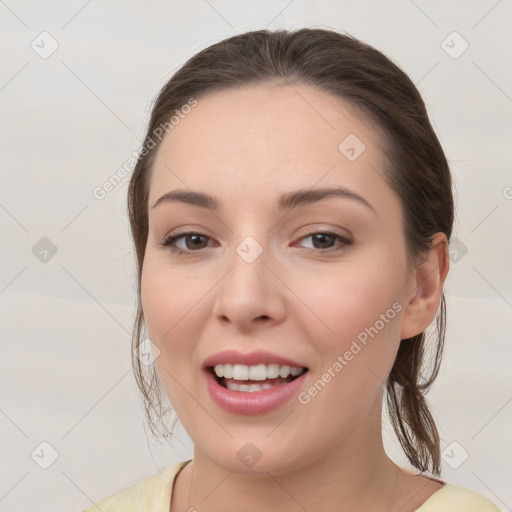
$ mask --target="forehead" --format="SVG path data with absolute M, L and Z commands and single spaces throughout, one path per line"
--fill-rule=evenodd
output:
M 188 188 L 209 192 L 213 190 L 232 198 L 244 191 L 252 198 L 260 200 L 292 189 L 342 185 L 375 197 L 392 193 L 383 178 L 384 154 L 381 148 L 381 142 L 369 119 L 347 102 L 315 87 L 301 84 L 283 85 L 259 85 L 214 92 L 198 98 L 198 103 L 163 139 L 154 163 L 150 189 L 150 204 L 162 194 L 174 188 Z

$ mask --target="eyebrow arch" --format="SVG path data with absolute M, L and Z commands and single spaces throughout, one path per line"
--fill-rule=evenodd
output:
M 344 187 L 336 187 L 332 188 L 308 189 L 303 189 L 284 194 L 277 200 L 277 208 L 280 210 L 288 210 L 300 205 L 305 205 L 330 197 L 338 197 L 356 200 L 370 209 L 375 213 L 377 212 L 372 205 L 364 198 L 355 192 Z
M 310 189 L 301 189 L 284 194 L 277 199 L 276 206 L 278 210 L 289 210 L 295 207 L 313 203 L 332 196 L 355 200 L 364 205 L 376 213 L 375 209 L 368 201 L 358 194 L 344 187 L 336 187 L 332 188 Z M 217 211 L 219 210 L 219 203 L 217 199 L 208 194 L 196 191 L 191 191 L 183 189 L 178 189 L 169 192 L 160 197 L 151 208 L 154 208 L 162 203 L 173 202 L 181 202 Z

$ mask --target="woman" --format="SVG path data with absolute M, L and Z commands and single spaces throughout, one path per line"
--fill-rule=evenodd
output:
M 259 31 L 233 36 L 194 55 L 166 84 L 155 102 L 144 145 L 129 185 L 129 214 L 138 264 L 138 313 L 134 330 L 135 372 L 153 428 L 163 416 L 161 386 L 194 444 L 194 457 L 97 503 L 100 511 L 318 511 L 439 511 L 457 507 L 469 511 L 497 511 L 497 507 L 480 493 L 433 478 L 440 475 L 440 439 L 424 395 L 437 375 L 444 341 L 445 309 L 443 286 L 449 267 L 448 249 L 454 212 L 449 166 L 416 87 L 402 71 L 378 50 L 336 31 L 304 28 L 296 31 Z M 399 467 L 385 453 L 380 429 L 384 390 L 392 425 L 417 475 Z M 425 330 L 437 318 L 437 336 L 431 373 L 425 377 Z M 152 343 L 155 373 L 146 373 L 140 353 L 144 328 Z

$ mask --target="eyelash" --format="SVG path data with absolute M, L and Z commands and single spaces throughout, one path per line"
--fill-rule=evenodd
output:
M 200 250 L 194 251 L 184 251 L 176 247 L 175 242 L 184 237 L 193 235 L 205 237 L 209 239 L 211 238 L 199 232 L 184 232 L 167 236 L 159 245 L 167 248 L 172 254 L 189 256 L 200 252 Z M 349 239 L 337 233 L 330 231 L 316 231 L 307 234 L 300 239 L 301 240 L 320 234 L 330 236 L 342 242 L 342 246 L 337 248 L 319 249 L 312 249 L 304 248 L 309 251 L 318 251 L 321 253 L 326 253 L 342 251 L 347 249 L 353 242 Z

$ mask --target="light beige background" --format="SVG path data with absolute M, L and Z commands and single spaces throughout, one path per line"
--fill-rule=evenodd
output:
M 127 179 L 100 201 L 92 194 L 137 152 L 149 113 L 148 106 L 167 78 L 191 55 L 208 45 L 230 35 L 261 28 L 316 26 L 346 31 L 378 47 L 403 67 L 420 89 L 452 166 L 458 207 L 452 267 L 447 283 L 448 321 L 447 343 L 443 369 L 429 396 L 443 439 L 445 480 L 483 492 L 504 510 L 511 510 L 512 400 L 512 287 L 511 256 L 512 178 L 511 168 L 512 88 L 510 25 L 503 21 L 512 19 L 512 4 L 507 1 L 289 1 L 179 0 L 163 2 L 81 0 L 61 2 L 1 0 L 0 4 L 1 54 L 0 81 L 1 139 L 0 410 L 0 511 L 78 511 L 96 501 L 192 455 L 186 434 L 171 446 L 158 444 L 143 429 L 143 412 L 130 367 L 130 336 L 135 300 L 134 266 L 125 207 Z M 386 445 L 394 460 L 406 464 L 386 422 Z M 39 242 L 46 236 L 58 251 L 52 256 L 48 241 Z

